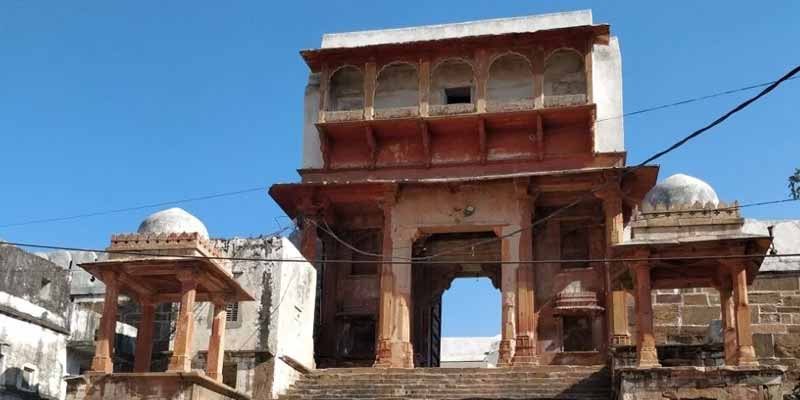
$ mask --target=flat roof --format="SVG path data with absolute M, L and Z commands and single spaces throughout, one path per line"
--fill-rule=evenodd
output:
M 321 49 L 362 47 L 367 46 L 416 42 L 489 35 L 497 35 L 515 33 L 525 33 L 569 27 L 592 25 L 592 11 L 588 10 L 582 10 L 505 18 L 491 19 L 454 23 L 387 29 L 324 34 L 322 38 Z

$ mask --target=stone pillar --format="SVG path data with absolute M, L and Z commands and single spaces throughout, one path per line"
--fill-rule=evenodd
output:
M 412 265 L 406 262 L 393 264 L 392 269 L 394 288 L 394 335 L 392 342 L 392 367 L 409 368 L 414 368 L 414 355 L 411 340 L 411 325 L 413 305 L 412 300 Z M 413 238 L 409 237 L 396 238 L 392 241 L 398 246 L 393 253 L 396 260 L 405 259 L 412 257 Z
M 193 310 L 195 302 L 197 282 L 193 271 L 180 271 L 177 276 L 181 283 L 181 300 L 180 311 L 176 325 L 176 333 L 173 348 L 173 354 L 170 360 L 168 368 L 168 372 L 187 372 L 191 371 L 191 348 L 194 326 Z
M 535 299 L 534 265 L 529 263 L 519 263 L 517 270 L 517 319 L 516 323 L 517 333 L 513 361 L 514 365 L 538 365 L 537 347 Z M 533 259 L 533 237 L 532 232 L 533 200 L 528 191 L 528 180 L 514 182 L 517 198 L 517 204 L 519 212 L 519 223 L 520 233 L 509 239 L 518 240 L 516 261 L 529 261 Z
M 514 260 L 512 253 L 518 249 L 512 249 L 512 242 L 511 238 L 504 238 L 501 243 L 501 258 L 504 262 L 501 266 L 501 339 L 498 352 L 498 366 L 509 366 L 512 362 L 515 334 L 515 305 L 517 286 L 517 265 L 506 263 Z M 499 236 L 509 233 L 504 230 L 499 229 L 495 232 Z
M 476 104 L 476 111 L 480 113 L 487 111 L 487 90 L 489 74 L 489 62 L 488 55 L 485 49 L 479 49 L 475 51 L 475 69 L 476 67 L 475 76 L 476 82 L 475 86 Z
M 413 348 L 410 341 L 411 337 L 410 323 L 411 319 L 411 263 L 393 262 L 410 258 L 412 253 L 412 238 L 393 234 L 392 210 L 395 203 L 394 193 L 389 193 L 382 204 L 384 215 L 382 253 L 384 257 L 380 270 L 379 284 L 380 286 L 378 318 L 378 342 L 376 348 L 376 360 L 373 366 L 380 367 L 413 368 Z
M 605 290 L 606 318 L 611 345 L 627 345 L 631 343 L 628 323 L 626 299 L 626 292 L 622 290 L 615 291 L 612 274 L 614 263 L 605 262 Z M 602 201 L 603 206 L 606 243 L 606 256 L 612 256 L 611 247 L 622 242 L 624 226 L 621 193 L 617 190 L 599 191 L 597 195 Z
M 736 358 L 736 364 L 740 366 L 757 366 L 758 362 L 756 358 L 752 340 L 751 325 L 751 316 L 748 299 L 746 269 L 739 261 L 731 267 L 733 292 L 735 311 L 735 321 L 738 350 Z
M 95 354 L 92 363 L 91 372 L 98 373 L 113 373 L 113 363 L 114 345 L 118 308 L 119 285 L 117 280 L 118 276 L 116 272 L 112 271 L 103 271 L 101 276 L 106 288 L 102 314 L 95 344 Z
M 724 346 L 725 365 L 731 366 L 736 365 L 738 348 L 737 333 L 735 319 L 735 311 L 732 292 L 731 282 L 729 276 L 724 276 L 730 280 L 723 280 L 718 288 L 720 296 L 720 303 L 722 319 L 722 334 Z
M 212 299 L 213 301 L 213 313 L 212 328 L 208 346 L 206 374 L 212 379 L 221 382 L 222 380 L 222 373 L 224 354 L 224 341 L 226 320 L 227 314 L 226 303 L 223 297 L 216 297 Z
M 377 67 L 375 61 L 370 61 L 364 64 L 364 120 L 374 120 L 374 102 L 377 79 Z
M 141 313 L 141 319 L 138 326 L 134 363 L 134 372 L 150 372 L 153 340 L 153 328 L 155 313 L 155 304 L 151 299 L 140 301 Z
M 631 345 L 629 326 L 627 304 L 627 291 L 623 290 L 615 290 L 610 292 L 611 294 L 611 308 L 605 312 L 610 313 L 609 317 L 611 320 L 611 329 L 612 333 L 611 340 L 612 345 Z
M 533 51 L 532 56 L 533 82 L 533 88 L 534 108 L 544 108 L 544 71 L 545 57 L 544 50 L 540 47 Z
M 653 325 L 653 313 L 652 308 L 650 266 L 646 261 L 634 263 L 631 267 L 635 272 L 636 278 L 636 310 L 638 330 L 637 353 L 637 367 L 644 368 L 659 367 Z
M 421 59 L 419 63 L 419 116 L 425 117 L 429 115 L 429 103 L 430 81 L 431 64 L 429 59 Z

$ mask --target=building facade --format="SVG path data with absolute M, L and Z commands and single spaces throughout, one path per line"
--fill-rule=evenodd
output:
M 763 327 L 761 318 L 794 323 L 793 306 L 753 308 L 747 295 L 774 277 L 756 278 L 768 253 L 775 251 L 773 229 L 744 222 L 737 203 L 723 203 L 707 183 L 682 174 L 657 182 L 658 166 L 627 166 L 624 144 L 620 47 L 608 24 L 595 24 L 589 11 L 409 28 L 323 35 L 321 47 L 300 52 L 310 70 L 304 105 L 303 160 L 299 183 L 273 184 L 269 194 L 303 229 L 301 252 L 318 268 L 320 293 L 315 330 L 315 356 L 318 367 L 433 367 L 442 366 L 441 297 L 457 277 L 487 277 L 501 293 L 497 367 L 608 365 L 614 370 L 616 392 L 625 398 L 648 399 L 663 395 L 753 398 L 780 396 L 786 364 L 794 365 L 794 328 Z M 794 304 L 791 277 L 774 304 Z M 677 386 L 661 385 L 666 375 L 674 374 Z M 708 306 L 682 304 L 705 296 Z M 717 291 L 719 307 L 712 309 L 710 291 Z M 722 390 L 704 388 L 703 381 L 723 385 Z M 724 372 L 711 377 L 710 365 Z
M 27 399 L 65 399 L 66 385 L 63 379 L 67 372 L 67 344 L 70 333 L 69 308 L 69 275 L 67 271 L 52 263 L 16 247 L 0 243 L 0 399 L 6 400 Z

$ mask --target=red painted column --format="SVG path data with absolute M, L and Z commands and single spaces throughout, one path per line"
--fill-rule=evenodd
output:
M 95 345 L 96 349 L 92 364 L 91 371 L 97 373 L 113 373 L 113 365 L 114 343 L 116 331 L 116 326 L 118 310 L 118 304 L 119 288 L 117 278 L 117 273 L 110 271 L 102 271 L 102 279 L 106 288 L 102 315 Z
M 224 341 L 227 312 L 226 303 L 222 297 L 212 298 L 213 302 L 213 312 L 212 329 L 209 341 L 208 350 L 206 374 L 212 379 L 221 382 L 222 380 L 222 372 L 224 356 Z
M 517 333 L 513 361 L 513 365 L 538 365 L 536 329 L 535 293 L 534 276 L 534 265 L 529 263 L 519 263 L 517 271 L 517 319 L 516 323 Z M 533 237 L 532 232 L 533 200 L 528 191 L 528 180 L 515 182 L 519 218 L 520 233 L 516 236 L 518 238 L 517 261 L 528 261 L 533 259 Z
M 149 299 L 140 302 L 141 312 L 141 319 L 139 323 L 136 341 L 136 346 L 134 362 L 134 372 L 149 372 L 151 363 L 153 339 L 153 327 L 156 305 Z
M 653 317 L 651 291 L 651 284 L 650 267 L 647 261 L 637 262 L 630 267 L 635 271 L 636 281 L 636 310 L 638 329 L 637 354 L 637 367 L 642 368 L 646 368 L 659 367 L 653 325 Z
M 738 348 L 736 364 L 740 366 L 757 366 L 758 364 L 753 345 L 751 329 L 751 316 L 748 297 L 746 271 L 745 267 L 739 262 L 732 266 L 732 281 L 735 310 L 735 319 Z
M 168 367 L 168 371 L 173 372 L 187 372 L 191 371 L 191 348 L 194 326 L 193 310 L 195 302 L 197 284 L 196 279 L 192 271 L 185 271 L 177 276 L 181 283 L 181 302 L 180 311 L 177 322 L 176 333 L 173 348 L 173 353 Z

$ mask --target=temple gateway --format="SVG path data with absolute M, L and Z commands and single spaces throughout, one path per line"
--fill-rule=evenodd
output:
M 612 369 L 618 395 L 646 399 L 650 390 L 687 387 L 709 398 L 760 398 L 779 394 L 783 369 L 758 365 L 753 345 L 748 290 L 773 240 L 767 233 L 746 233 L 736 202 L 723 202 L 705 181 L 677 174 L 657 185 L 658 165 L 628 167 L 623 135 L 620 45 L 607 24 L 593 24 L 590 12 L 584 11 L 450 25 L 324 35 L 321 48 L 300 52 L 311 72 L 306 90 L 301 182 L 272 185 L 269 195 L 302 226 L 302 254 L 318 268 L 318 307 L 315 328 L 315 358 L 318 368 L 368 367 L 383 368 L 438 367 L 441 362 L 441 295 L 457 277 L 487 277 L 501 293 L 498 366 L 559 372 L 566 366 L 606 366 Z M 701 288 L 716 288 L 720 296 L 723 345 L 714 361 L 696 361 L 689 370 L 662 360 L 656 346 L 652 293 L 656 290 Z M 714 365 L 713 375 L 703 368 Z
M 607 24 L 595 24 L 589 11 L 573 12 L 422 27 L 323 35 L 321 47 L 300 52 L 310 71 L 305 93 L 301 182 L 274 184 L 268 193 L 300 228 L 296 247 L 288 238 L 210 239 L 204 223 L 181 209 L 164 210 L 147 218 L 135 233 L 113 235 L 106 256 L 69 255 L 87 272 L 73 275 L 96 299 L 75 307 L 99 316 L 92 360 L 82 349 L 67 391 L 69 400 L 154 399 L 570 399 L 609 400 L 714 399 L 777 400 L 795 390 L 800 363 L 800 267 L 773 255 L 800 253 L 800 222 L 744 220 L 737 202 L 719 198 L 710 184 L 683 173 L 660 179 L 658 165 L 628 166 L 624 144 L 620 45 Z M 442 338 L 442 297 L 455 278 L 484 276 L 500 292 L 498 338 L 481 338 L 486 350 L 465 338 Z M 119 322 L 136 325 L 135 351 L 130 355 L 120 338 Z M 490 354 L 492 361 L 444 357 L 458 347 Z

